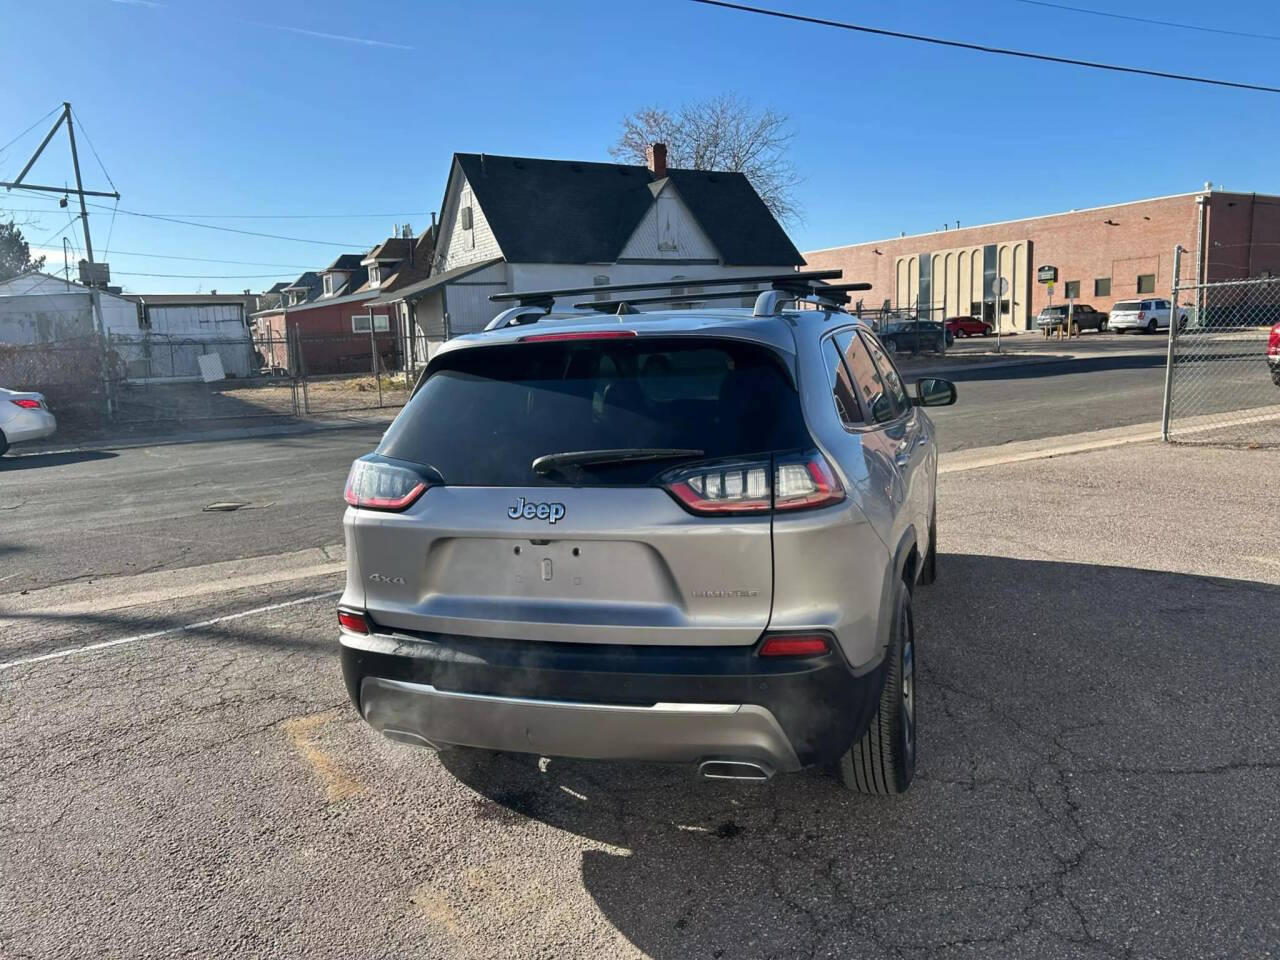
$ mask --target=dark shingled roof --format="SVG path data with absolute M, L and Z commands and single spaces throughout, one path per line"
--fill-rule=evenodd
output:
M 364 260 L 399 260 L 407 257 L 411 246 L 415 241 L 411 238 L 392 237 L 384 241 L 362 258 Z
M 285 289 L 301 289 L 307 291 L 303 302 L 309 302 L 321 294 L 323 289 L 321 274 L 314 271 L 307 271 Z
M 455 155 L 507 262 L 607 263 L 614 261 L 654 201 L 652 172 L 645 166 L 508 157 L 476 154 Z M 728 265 L 800 265 L 805 262 L 743 174 L 668 170 L 669 179 Z
M 353 271 L 359 268 L 361 262 L 364 258 L 364 254 L 342 254 L 322 272 L 326 272 L 338 270 Z

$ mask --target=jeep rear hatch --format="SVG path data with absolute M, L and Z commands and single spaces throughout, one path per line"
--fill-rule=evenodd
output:
M 761 345 L 720 338 L 618 336 L 519 343 L 454 350 L 437 358 L 420 390 L 392 425 L 370 464 L 408 471 L 395 489 L 412 490 L 420 478 L 424 491 L 398 511 L 356 509 L 350 516 L 364 576 L 367 608 L 375 622 L 403 630 L 538 640 L 648 644 L 751 644 L 768 624 L 772 587 L 771 518 L 774 508 L 803 509 L 843 495 L 825 463 L 813 463 L 796 391 L 779 356 Z M 379 493 L 372 479 L 358 481 L 352 501 Z

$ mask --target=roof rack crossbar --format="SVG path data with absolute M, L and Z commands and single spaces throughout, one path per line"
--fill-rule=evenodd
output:
M 612 314 L 620 312 L 622 307 L 669 303 L 698 303 L 711 300 L 748 299 L 755 300 L 761 291 L 754 289 L 743 289 L 697 293 L 675 293 L 655 296 L 631 297 L 597 301 L 581 301 L 572 305 L 577 309 L 587 309 L 599 313 Z M 771 289 L 813 299 L 813 302 L 824 302 L 839 306 L 847 305 L 850 301 L 849 292 L 871 289 L 871 285 L 867 283 L 855 283 L 832 285 L 810 280 L 807 284 L 773 283 Z
M 501 303 L 513 301 L 522 305 L 539 306 L 552 303 L 556 298 L 591 294 L 668 289 L 682 287 L 732 286 L 742 284 L 785 282 L 799 284 L 810 281 L 839 279 L 843 275 L 840 269 L 817 270 L 731 277 L 725 276 L 697 278 L 693 277 L 652 281 L 569 288 L 496 293 L 489 296 L 490 302 Z

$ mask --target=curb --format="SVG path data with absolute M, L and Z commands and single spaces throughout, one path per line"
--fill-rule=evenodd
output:
M 394 419 L 394 415 L 384 418 L 327 420 L 299 423 L 186 432 L 181 434 L 168 434 L 89 441 L 69 446 L 49 447 L 15 446 L 11 451 L 11 455 L 23 456 L 50 455 L 98 450 L 119 450 L 150 446 L 174 445 L 276 436 L 300 435 L 318 432 L 375 426 L 384 427 Z

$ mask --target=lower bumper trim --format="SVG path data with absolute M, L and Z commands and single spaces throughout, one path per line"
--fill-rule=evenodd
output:
M 367 723 L 394 740 L 435 747 L 457 745 L 504 751 L 590 759 L 690 762 L 721 758 L 758 763 L 764 768 L 787 772 L 801 769 L 800 761 L 773 713 L 762 705 L 746 704 L 661 702 L 650 705 L 591 703 L 445 691 L 427 684 L 366 675 L 360 684 L 359 703 Z

